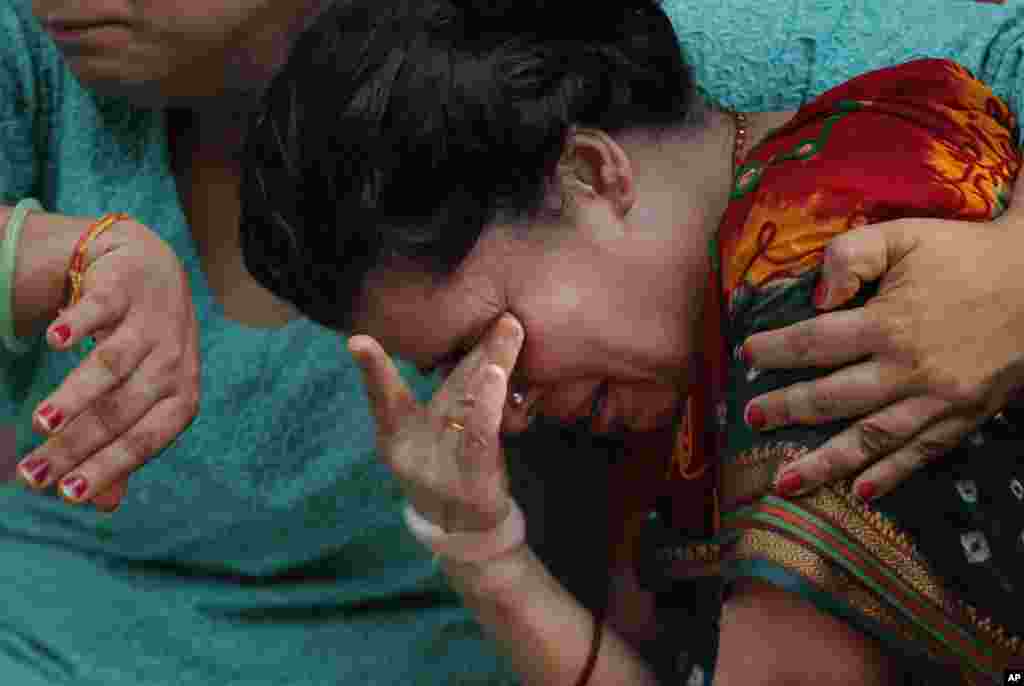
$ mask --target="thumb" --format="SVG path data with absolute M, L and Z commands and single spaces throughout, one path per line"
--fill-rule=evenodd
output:
M 858 228 L 834 238 L 825 249 L 821 276 L 814 304 L 820 309 L 831 309 L 843 304 L 856 295 L 864 284 L 877 280 L 916 247 L 919 240 L 913 220 L 900 219 Z
M 1024 183 L 1015 183 L 1013 186 L 1013 191 L 1009 200 L 1009 204 L 1006 210 L 997 221 L 1016 221 L 1024 218 Z

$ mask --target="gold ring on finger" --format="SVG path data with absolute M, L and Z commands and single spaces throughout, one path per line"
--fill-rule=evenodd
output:
M 456 431 L 461 432 L 465 430 L 465 425 L 453 419 L 449 418 L 445 422 L 446 427 Z

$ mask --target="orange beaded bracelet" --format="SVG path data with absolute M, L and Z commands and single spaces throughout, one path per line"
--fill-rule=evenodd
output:
M 79 239 L 75 247 L 70 263 L 68 274 L 70 286 L 70 296 L 66 308 L 77 304 L 81 298 L 81 291 L 85 268 L 85 255 L 87 246 L 90 241 L 118 222 L 130 218 L 126 213 L 109 213 L 100 218 L 85 231 Z

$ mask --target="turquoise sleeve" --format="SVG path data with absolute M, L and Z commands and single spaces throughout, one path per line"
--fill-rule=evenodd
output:
M 37 80 L 30 35 L 25 29 L 25 17 L 16 13 L 9 4 L 0 4 L 0 43 L 18 48 L 0 50 L 0 204 L 14 206 L 20 201 L 33 195 L 39 173 L 36 126 L 39 116 Z M 11 351 L 4 345 L 0 345 L 0 361 L 20 356 L 25 350 Z M 8 380 L 4 365 L 0 364 L 0 380 Z
M 0 53 L 0 203 L 12 206 L 22 199 L 33 195 L 39 175 L 39 145 L 37 124 L 43 114 L 40 100 L 46 96 L 41 92 L 35 55 L 38 51 L 33 44 L 37 39 L 25 24 L 29 19 L 18 13 L 9 3 L 1 3 L 0 8 L 0 43 L 5 47 Z

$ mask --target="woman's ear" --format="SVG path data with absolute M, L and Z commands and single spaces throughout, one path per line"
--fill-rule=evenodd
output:
M 635 180 L 629 157 L 623 148 L 604 131 L 587 128 L 573 128 L 570 133 L 566 148 L 558 164 L 557 179 L 563 195 L 577 202 L 601 198 L 608 202 L 619 217 L 624 217 L 630 210 L 635 202 Z

